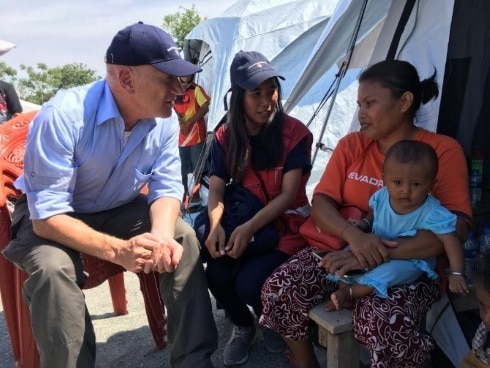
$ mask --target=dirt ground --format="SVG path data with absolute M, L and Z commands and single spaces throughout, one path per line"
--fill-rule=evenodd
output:
M 170 367 L 168 360 L 169 347 L 159 351 L 154 351 L 154 343 L 148 325 L 142 297 L 139 287 L 138 277 L 129 272 L 125 272 L 125 280 L 127 292 L 129 314 L 125 316 L 113 316 L 108 284 L 104 283 L 96 288 L 85 291 L 88 308 L 92 316 L 97 338 L 97 359 L 96 368 L 130 368 L 138 367 L 143 368 Z M 259 339 L 252 348 L 248 362 L 240 367 L 248 368 L 286 368 L 291 367 L 284 354 L 274 354 L 267 351 L 261 339 Z M 214 314 L 219 333 L 219 348 L 212 356 L 214 367 L 223 367 L 221 356 L 224 347 L 231 333 L 231 323 L 225 317 L 223 311 L 214 309 Z M 0 302 L 0 367 L 7 368 L 13 368 L 14 366 L 10 343 L 3 316 L 3 308 Z M 326 356 L 326 351 L 318 351 L 318 357 Z

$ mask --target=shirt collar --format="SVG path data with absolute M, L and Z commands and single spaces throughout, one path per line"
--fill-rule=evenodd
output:
M 122 120 L 122 117 L 119 111 L 111 91 L 106 80 L 104 87 L 102 95 L 100 99 L 96 116 L 96 124 L 99 125 L 109 120 L 118 118 Z
M 119 120 L 123 122 L 123 119 L 120 113 L 112 93 L 106 80 L 104 87 L 104 90 L 99 103 L 95 121 L 97 125 L 103 124 L 105 122 L 115 119 Z M 156 119 L 146 119 L 138 121 L 137 125 L 147 125 L 149 130 L 153 129 L 156 125 Z

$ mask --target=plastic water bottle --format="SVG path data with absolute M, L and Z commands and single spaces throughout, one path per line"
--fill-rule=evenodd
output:
M 477 170 L 472 170 L 470 177 L 470 196 L 473 209 L 474 208 L 476 208 L 480 203 L 482 199 L 482 182 L 483 180 L 481 171 Z
M 490 226 L 485 226 L 482 231 L 482 233 L 479 238 L 479 252 L 482 254 L 489 252 L 490 252 Z
M 479 245 L 475 238 L 474 234 L 470 231 L 467 238 L 466 242 L 463 244 L 465 261 L 465 273 L 468 284 L 473 282 L 475 260 L 479 249 Z M 490 232 L 490 227 L 489 230 Z

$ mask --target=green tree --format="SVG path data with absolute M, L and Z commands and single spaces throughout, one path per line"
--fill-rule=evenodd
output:
M 0 61 L 0 79 L 10 81 L 12 82 L 16 80 L 17 71 L 14 68 L 7 66 L 6 62 Z M 9 80 L 6 79 L 7 76 Z
M 38 63 L 36 68 L 22 64 L 19 68 L 27 73 L 28 78 L 20 78 L 18 83 L 21 98 L 30 102 L 38 104 L 42 104 L 54 96 L 59 89 L 65 89 L 89 83 L 99 79 L 95 71 L 88 68 L 85 64 L 77 63 L 67 64 L 61 67 L 50 68 L 44 63 Z
M 198 13 L 196 8 L 194 4 L 193 4 L 190 10 L 181 6 L 179 8 L 183 10 L 172 14 L 164 16 L 163 21 L 162 27 L 168 31 L 174 38 L 178 47 L 182 50 L 185 37 L 190 31 L 202 21 L 208 18 L 204 17 L 201 17 Z

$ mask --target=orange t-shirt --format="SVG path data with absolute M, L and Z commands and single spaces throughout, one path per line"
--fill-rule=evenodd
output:
M 314 194 L 321 193 L 327 195 L 342 205 L 352 205 L 369 212 L 368 202 L 371 195 L 377 190 L 383 186 L 382 173 L 382 168 L 384 160 L 384 154 L 379 151 L 376 141 L 368 140 L 360 131 L 349 134 L 340 140 L 332 155 L 322 176 L 314 191 Z M 469 192 L 467 165 L 463 150 L 457 141 L 448 136 L 434 133 L 420 128 L 416 134 L 415 139 L 429 144 L 435 149 L 439 160 L 439 168 L 434 186 L 431 193 L 449 210 L 456 213 L 460 217 L 470 223 L 472 214 Z
M 187 88 L 183 95 L 176 99 L 174 103 L 174 109 L 178 115 L 183 116 L 185 120 L 187 120 L 194 116 L 199 110 L 201 106 L 210 100 L 210 98 L 206 93 L 203 88 L 194 83 L 188 88 Z M 186 146 L 192 146 L 205 141 L 207 132 L 206 131 L 206 124 L 204 119 L 201 119 L 192 124 L 187 135 L 179 133 L 179 146 L 183 147 Z

